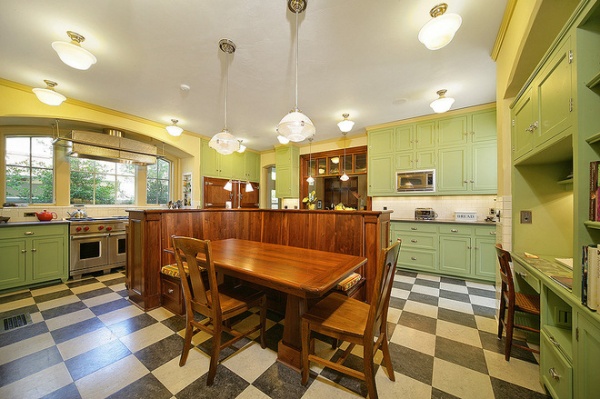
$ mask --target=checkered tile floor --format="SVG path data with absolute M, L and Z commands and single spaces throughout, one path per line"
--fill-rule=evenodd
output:
M 35 289 L 0 295 L 0 319 L 16 314 L 30 313 L 34 324 L 0 333 L 0 398 L 290 398 L 358 398 L 366 396 L 366 386 L 358 381 L 312 364 L 312 377 L 306 387 L 300 385 L 300 375 L 276 361 L 276 346 L 283 332 L 282 317 L 269 312 L 267 338 L 268 349 L 262 350 L 255 341 L 240 341 L 236 352 L 230 349 L 224 352 L 213 387 L 205 386 L 209 358 L 206 352 L 211 340 L 200 332 L 196 337 L 186 365 L 180 369 L 178 362 L 183 340 L 184 320 L 162 308 L 145 313 L 127 301 L 124 274 L 117 272 Z M 502 353 L 502 342 L 496 339 L 494 286 L 402 271 L 397 271 L 389 311 L 390 348 L 396 377 L 395 383 L 389 380 L 382 367 L 377 367 L 376 382 L 380 398 L 548 398 L 539 383 L 538 363 L 529 352 L 514 350 L 510 362 L 505 362 Z M 329 357 L 340 356 L 328 343 L 317 341 L 317 350 Z M 360 355 L 358 350 L 347 361 L 360 365 Z

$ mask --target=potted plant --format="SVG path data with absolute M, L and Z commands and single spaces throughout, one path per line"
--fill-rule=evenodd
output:
M 309 192 L 308 196 L 304 198 L 303 198 L 302 202 L 305 203 L 306 203 L 308 209 L 313 210 L 315 209 L 317 200 L 316 193 L 314 190 L 310 192 Z

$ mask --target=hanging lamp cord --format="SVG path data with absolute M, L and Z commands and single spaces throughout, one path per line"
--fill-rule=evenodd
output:
M 299 14 L 297 8 L 295 13 L 296 25 L 296 44 L 295 71 L 295 108 L 297 111 L 298 107 L 298 49 L 299 45 L 298 30 L 298 16 Z
M 228 74 L 229 64 L 229 51 L 225 51 L 226 55 L 226 74 L 225 91 L 224 112 L 224 129 L 227 130 L 227 107 L 228 87 L 228 78 L 229 72 Z

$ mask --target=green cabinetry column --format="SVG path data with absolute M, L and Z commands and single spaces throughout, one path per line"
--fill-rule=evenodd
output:
M 279 198 L 299 198 L 299 148 L 292 145 L 288 145 L 277 147 L 275 151 L 276 161 L 276 196 Z

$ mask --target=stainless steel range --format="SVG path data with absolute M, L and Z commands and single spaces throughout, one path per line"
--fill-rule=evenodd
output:
M 105 274 L 109 273 L 112 268 L 126 266 L 126 228 L 128 221 L 127 217 L 110 217 L 106 218 L 70 218 L 70 275 L 75 279 L 80 279 L 82 274 L 102 270 Z

